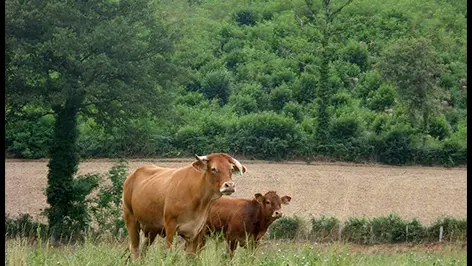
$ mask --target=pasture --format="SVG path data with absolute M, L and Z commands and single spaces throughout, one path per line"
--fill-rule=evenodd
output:
M 317 162 L 308 165 L 303 162 L 290 162 L 280 163 L 244 160 L 240 160 L 249 170 L 243 177 L 235 176 L 236 190 L 232 197 L 253 197 L 255 193 L 264 193 L 270 190 L 275 190 L 281 195 L 290 195 L 292 199 L 291 203 L 283 207 L 284 215 L 292 216 L 296 215 L 306 219 L 323 215 L 336 217 L 342 221 L 350 217 L 372 217 L 385 216 L 393 212 L 405 219 L 416 217 L 424 224 L 430 224 L 440 217 L 448 216 L 461 218 L 467 216 L 467 168 L 461 168 L 419 167 L 421 166 L 404 167 Z M 47 204 L 43 191 L 47 183 L 47 160 L 24 160 L 6 159 L 5 164 L 5 210 L 7 214 L 15 216 L 21 213 L 28 213 L 35 218 L 40 218 L 41 211 Z M 142 165 L 151 163 L 171 167 L 184 166 L 192 162 L 192 158 L 186 159 L 128 159 L 128 168 L 130 173 Z M 106 173 L 117 160 L 105 159 L 95 159 L 81 162 L 79 168 L 79 174 L 98 172 Z
M 302 242 L 280 241 L 265 241 L 254 251 L 242 248 L 236 250 L 232 263 L 225 257 L 225 246 L 213 240 L 209 241 L 205 247 L 197 257 L 186 256 L 183 250 L 182 241 L 176 241 L 171 252 L 165 252 L 163 239 L 157 239 L 148 252 L 144 260 L 132 265 L 200 265 L 204 266 L 237 265 L 287 265 L 291 266 L 300 265 L 405 265 L 466 265 L 467 259 L 466 249 L 461 243 L 421 245 L 412 246 L 406 245 L 387 245 L 363 246 L 339 243 L 321 244 Z M 29 245 L 26 240 L 15 239 L 6 242 L 6 265 L 125 265 L 126 257 L 122 257 L 126 244 L 110 241 L 102 241 L 98 243 L 87 242 L 83 245 L 52 248 L 45 243 L 38 243 L 34 246 Z
M 323 215 L 336 217 L 342 221 L 350 217 L 378 217 L 393 212 L 405 219 L 416 217 L 424 224 L 428 224 L 443 216 L 467 217 L 466 168 L 406 167 L 397 167 L 378 165 L 359 165 L 343 163 L 316 163 L 290 162 L 280 163 L 240 160 L 248 169 L 247 175 L 235 177 L 236 187 L 235 197 L 252 197 L 255 193 L 276 190 L 279 194 L 292 196 L 292 202 L 282 208 L 286 216 L 299 216 L 306 219 Z M 466 265 L 467 256 L 465 243 L 439 243 L 412 245 L 406 244 L 366 246 L 347 243 L 326 243 L 320 244 L 301 240 L 291 241 L 278 241 L 265 238 L 255 252 L 242 248 L 237 249 L 233 261 L 234 265 L 416 265 Z M 53 248 L 40 240 L 32 244 L 30 240 L 17 238 L 6 241 L 6 265 L 121 265 L 126 261 L 122 257 L 127 241 L 103 239 L 93 242 L 89 240 L 84 244 Z M 28 161 L 8 159 L 5 163 L 6 182 L 6 213 L 13 216 L 22 213 L 30 213 L 33 217 L 45 221 L 39 215 L 46 202 L 43 192 L 47 182 L 47 160 Z M 145 260 L 136 265 L 226 265 L 230 263 L 225 254 L 225 244 L 210 240 L 198 257 L 185 256 L 182 239 L 177 238 L 172 252 L 164 252 L 164 239 L 158 238 L 148 252 Z M 128 159 L 129 172 L 144 164 L 151 163 L 173 167 L 183 166 L 191 163 L 190 159 Z M 79 174 L 98 172 L 106 173 L 116 161 L 110 159 L 84 160 L 80 165 Z

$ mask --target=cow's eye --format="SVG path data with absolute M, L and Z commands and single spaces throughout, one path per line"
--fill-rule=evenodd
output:
M 212 167 L 211 170 L 214 174 L 215 173 L 218 171 L 215 167 Z
M 266 203 L 267 204 L 269 205 L 270 203 L 271 202 L 267 200 Z

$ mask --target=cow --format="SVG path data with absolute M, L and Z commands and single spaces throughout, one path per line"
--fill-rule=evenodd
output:
M 242 247 L 247 246 L 246 240 L 252 241 L 256 245 L 265 234 L 271 223 L 282 216 L 281 204 L 287 205 L 291 200 L 291 196 L 285 196 L 281 197 L 274 191 L 270 191 L 263 195 L 260 193 L 256 193 L 253 199 L 243 198 L 235 198 L 223 196 L 211 203 L 210 210 L 205 227 L 201 232 L 198 238 L 200 248 L 204 246 L 205 242 L 205 237 L 215 233 L 222 232 L 227 244 L 229 255 L 231 259 L 238 244 Z
M 130 242 L 129 249 L 133 257 L 133 261 L 137 260 L 140 255 L 139 245 L 141 232 L 146 240 L 142 253 L 152 244 L 157 235 L 165 237 L 168 249 L 171 248 L 175 234 L 180 235 L 185 241 L 186 250 L 194 254 L 198 249 L 197 237 L 205 224 L 208 214 L 210 203 L 224 195 L 231 195 L 235 190 L 235 184 L 232 179 L 232 174 L 242 175 L 247 171 L 246 167 L 233 157 L 225 153 L 215 153 L 205 156 L 195 155 L 196 159 L 192 164 L 181 168 L 166 168 L 153 165 L 148 165 L 137 168 L 124 182 L 122 198 L 123 208 L 123 215 L 128 231 Z

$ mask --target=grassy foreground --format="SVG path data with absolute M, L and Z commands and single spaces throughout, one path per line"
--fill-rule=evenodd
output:
M 208 241 L 203 251 L 197 257 L 185 256 L 181 240 L 175 244 L 172 251 L 165 252 L 163 239 L 157 239 L 147 253 L 145 259 L 132 265 L 200 265 L 204 266 L 219 265 L 349 265 L 466 265 L 467 259 L 466 247 L 462 243 L 419 245 L 405 245 L 407 244 L 364 246 L 339 243 L 321 244 L 301 242 L 266 240 L 255 252 L 242 248 L 238 248 L 231 263 L 225 256 L 225 243 L 218 243 L 213 240 Z M 127 241 L 120 243 L 113 241 L 101 241 L 94 243 L 90 241 L 79 245 L 71 245 L 58 248 L 52 248 L 46 243 L 37 242 L 33 246 L 29 240 L 16 238 L 5 242 L 6 250 L 5 265 L 121 265 L 125 265 L 127 254 L 123 256 Z

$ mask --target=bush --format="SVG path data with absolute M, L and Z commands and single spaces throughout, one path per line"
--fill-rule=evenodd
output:
M 371 244 L 370 235 L 370 227 L 368 221 L 365 217 L 359 218 L 353 217 L 349 217 L 347 221 L 344 224 L 342 234 L 342 238 L 344 241 L 357 243 L 360 244 Z
M 384 111 L 389 108 L 390 108 L 394 105 L 396 94 L 394 87 L 390 85 L 382 84 L 379 88 L 379 89 L 370 93 L 369 92 L 369 97 L 367 99 L 367 105 L 371 110 L 380 111 Z
M 406 239 L 406 223 L 398 215 L 392 214 L 387 215 L 389 216 L 383 217 L 377 217 L 370 220 L 369 225 L 372 231 L 372 243 L 391 243 L 404 242 Z
M 318 242 L 325 241 L 334 241 L 338 239 L 338 233 L 340 221 L 334 217 L 327 217 L 323 215 L 320 219 L 312 218 L 311 221 L 311 226 L 310 239 Z
M 413 134 L 411 129 L 406 126 L 402 126 L 398 125 L 390 130 L 381 135 L 381 139 L 376 142 L 375 148 L 375 152 L 378 156 L 379 160 L 384 163 L 398 165 L 405 164 L 412 161 L 414 154 L 413 141 L 412 136 Z
M 274 222 L 270 227 L 269 230 L 269 237 L 272 239 L 295 239 L 297 236 L 301 227 L 301 221 L 302 220 L 297 217 L 291 218 L 293 217 L 282 217 Z
M 93 220 L 99 226 L 95 230 L 98 234 L 110 233 L 114 236 L 118 236 L 119 229 L 126 230 L 126 226 L 122 217 L 122 195 L 123 185 L 128 175 L 128 168 L 125 160 L 120 160 L 117 164 L 113 165 L 106 175 L 101 176 L 101 183 L 97 195 L 90 201 L 90 209 Z
M 449 217 L 446 217 L 441 219 L 437 219 L 427 230 L 427 234 L 428 240 L 433 241 L 438 241 L 439 239 L 440 227 L 443 226 L 443 240 L 452 242 L 455 241 L 461 241 L 466 240 L 467 236 L 467 219 L 457 219 Z
M 256 12 L 252 10 L 246 9 L 242 9 L 244 10 L 240 10 L 235 13 L 235 21 L 240 25 L 244 25 L 253 26 L 256 24 L 258 16 Z
M 426 228 L 422 225 L 418 219 L 414 218 L 411 222 L 406 222 L 405 228 L 405 232 L 406 230 L 406 226 L 408 226 L 408 232 L 406 232 L 406 240 L 407 242 L 411 242 L 416 243 L 423 242 L 425 239 L 426 232 Z
M 208 99 L 212 99 L 216 98 L 220 100 L 220 105 L 227 104 L 229 96 L 231 87 L 231 76 L 229 72 L 225 70 L 215 70 L 217 71 L 212 71 L 207 74 L 204 79 L 202 83 L 202 87 L 201 89 L 203 93 Z
M 431 117 L 429 123 L 429 132 L 428 132 L 432 137 L 437 138 L 440 140 L 442 140 L 450 136 L 451 134 L 451 129 L 447 121 L 445 116 L 441 114 L 442 115 Z
M 28 214 L 20 214 L 16 219 L 11 217 L 5 213 L 5 238 L 28 237 L 35 237 L 39 235 L 43 237 L 46 236 L 48 229 L 46 224 L 43 224 L 37 221 L 33 221 L 31 216 Z
M 295 153 L 300 143 L 301 136 L 301 132 L 297 129 L 295 120 L 291 118 L 271 112 L 261 112 L 240 117 L 239 121 L 233 126 L 234 130 L 229 136 L 230 149 L 233 153 L 245 156 L 253 156 L 258 159 L 269 159 L 280 160 L 286 158 Z
M 5 121 L 5 150 L 8 152 L 13 153 L 15 157 L 19 158 L 32 159 L 43 158 L 48 157 L 48 153 L 49 147 L 52 137 L 55 120 L 52 115 L 48 115 L 36 120 L 28 121 L 28 120 L 13 122 Z
M 272 90 L 270 94 L 270 99 L 272 110 L 277 111 L 281 111 L 284 106 L 284 105 L 292 100 L 292 91 L 284 82 L 282 85 Z

